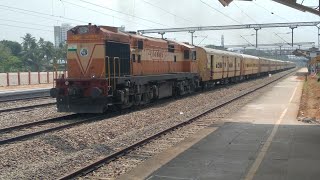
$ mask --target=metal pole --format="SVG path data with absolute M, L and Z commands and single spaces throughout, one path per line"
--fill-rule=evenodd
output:
M 318 28 L 318 50 L 320 47 L 320 27 L 316 27 Z
M 282 46 L 280 46 L 280 57 L 282 53 L 281 54 L 282 50 L 282 48 L 281 50 Z
M 295 28 L 291 28 L 292 30 L 292 42 L 291 46 L 293 47 L 293 36 L 294 38 L 293 33 L 293 29 Z
M 258 29 L 254 29 L 256 30 L 256 49 L 258 46 Z
M 297 29 L 297 26 L 293 27 L 290 27 L 292 31 L 292 41 L 291 45 L 293 48 L 293 43 L 294 39 L 293 41 L 294 36 L 293 31 L 296 27 Z
M 262 29 L 260 28 L 254 28 L 256 32 L 256 49 L 258 46 L 258 30 Z
M 163 39 L 163 34 L 164 36 L 165 32 L 160 32 L 157 34 L 160 34 L 162 39 Z
M 191 45 L 194 45 L 193 40 L 194 36 L 193 35 L 195 31 L 189 31 L 190 34 L 191 32 Z

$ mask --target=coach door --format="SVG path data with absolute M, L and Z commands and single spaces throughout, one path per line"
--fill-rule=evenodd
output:
M 105 48 L 106 59 L 105 57 L 106 63 L 106 74 L 108 78 L 111 78 L 118 77 L 126 75 L 130 75 L 130 45 L 116 42 L 107 41 L 106 44 Z

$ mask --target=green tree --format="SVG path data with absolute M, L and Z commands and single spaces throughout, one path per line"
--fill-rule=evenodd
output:
M 51 69 L 49 68 L 50 64 L 50 60 L 51 62 L 54 58 L 55 54 L 55 49 L 53 43 L 49 41 L 44 41 L 43 37 L 42 39 L 41 37 L 38 42 L 39 52 L 40 52 L 40 56 L 39 58 L 43 59 L 42 60 L 41 64 L 47 69 Z
M 22 48 L 21 44 L 17 42 L 13 41 L 6 40 L 2 40 L 1 42 L 0 40 L 1 45 L 2 43 L 3 45 L 11 50 L 12 55 L 17 56 L 19 56 L 21 54 Z
M 21 67 L 22 63 L 20 59 L 17 57 L 12 55 L 11 52 L 10 48 L 6 47 L 4 44 L 0 43 L 0 71 L 2 72 L 6 72 L 19 71 Z
M 31 70 L 36 71 L 40 71 L 44 69 L 44 54 L 39 46 L 44 46 L 44 42 L 43 38 L 40 38 L 39 42 L 37 44 L 36 40 L 31 34 L 27 33 L 24 37 L 22 37 L 23 40 L 22 45 L 23 49 L 22 54 L 22 59 L 25 65 L 25 66 L 29 66 Z

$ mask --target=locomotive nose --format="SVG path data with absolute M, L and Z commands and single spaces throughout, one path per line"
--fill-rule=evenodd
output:
M 81 93 L 81 89 L 77 87 L 69 87 L 68 90 L 68 95 L 73 96 L 79 96 L 83 93 Z

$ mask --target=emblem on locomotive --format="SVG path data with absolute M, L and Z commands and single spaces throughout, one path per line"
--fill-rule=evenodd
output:
M 80 55 L 83 56 L 87 56 L 88 54 L 88 49 L 84 48 L 83 47 L 80 51 Z

